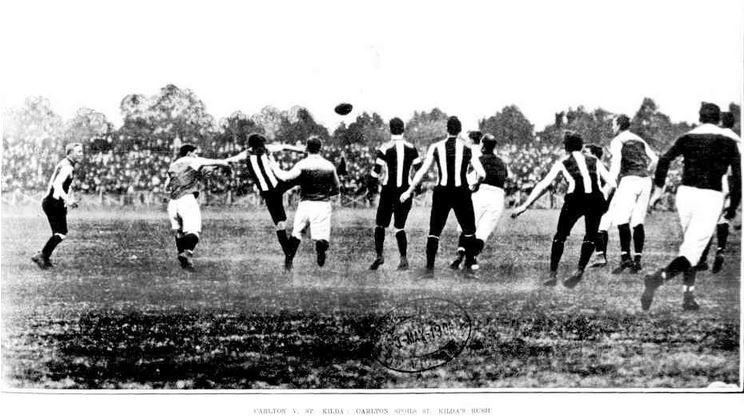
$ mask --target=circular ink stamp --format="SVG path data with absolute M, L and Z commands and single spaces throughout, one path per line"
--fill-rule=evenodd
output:
M 436 368 L 445 364 L 457 357 L 465 348 L 471 336 L 472 324 L 470 317 L 463 307 L 449 300 L 437 298 L 423 298 L 407 302 L 393 309 L 385 315 L 376 328 L 377 338 L 373 351 L 373 357 L 384 366 L 395 371 L 407 373 L 414 373 Z

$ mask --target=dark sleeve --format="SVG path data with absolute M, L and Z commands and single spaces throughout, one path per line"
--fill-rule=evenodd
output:
M 412 163 L 412 169 L 415 173 L 416 172 L 420 169 L 423 164 L 423 162 L 419 155 L 419 154 L 418 150 L 414 147 L 412 149 L 411 147 Z
M 729 182 L 730 182 L 730 205 L 725 216 L 727 219 L 731 219 L 735 217 L 736 212 L 741 200 L 741 157 L 737 146 L 735 143 L 731 157 L 730 163 L 732 172 Z
M 657 166 L 655 173 L 654 184 L 660 188 L 664 186 L 670 164 L 673 160 L 683 152 L 683 144 L 685 137 L 678 138 L 674 145 L 664 154 L 660 157 Z

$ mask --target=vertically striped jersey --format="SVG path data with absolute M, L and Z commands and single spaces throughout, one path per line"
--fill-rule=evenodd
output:
M 73 180 L 73 176 L 74 164 L 67 158 L 62 158 L 55 167 L 54 171 L 49 181 L 47 197 L 58 199 L 60 191 L 54 192 L 54 185 L 60 181 L 58 177 L 65 177 L 61 181 L 62 188 L 65 194 L 69 193 L 70 186 Z
M 568 183 L 567 194 L 585 194 L 600 193 L 600 188 L 598 170 L 599 161 L 596 157 L 588 155 L 578 151 L 574 151 L 568 156 L 558 162 L 559 168 Z
M 408 188 L 410 183 L 410 174 L 412 167 L 416 171 L 421 164 L 421 159 L 417 150 L 412 144 L 404 140 L 402 136 L 397 136 L 393 135 L 391 141 L 385 143 L 377 150 L 375 162 L 371 175 L 379 179 L 385 169 L 385 178 L 380 180 L 384 188 Z
M 458 187 L 467 188 L 468 184 L 466 175 L 469 163 L 478 168 L 477 172 L 483 173 L 483 169 L 477 159 L 473 160 L 473 153 L 471 148 L 462 140 L 454 136 L 450 136 L 444 140 L 437 142 L 430 146 L 427 153 L 429 159 L 433 159 L 438 168 L 438 186 L 454 188 Z
M 275 176 L 273 168 L 275 164 L 267 153 L 257 154 L 252 154 L 251 151 L 247 152 L 246 163 L 247 170 L 254 183 L 262 193 L 275 190 L 279 184 L 279 179 Z

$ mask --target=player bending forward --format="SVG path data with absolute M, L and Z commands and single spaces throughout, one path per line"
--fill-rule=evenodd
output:
M 678 156 L 683 155 L 684 165 L 682 180 L 676 194 L 676 203 L 683 232 L 683 241 L 679 250 L 679 255 L 665 267 L 645 276 L 645 287 L 641 299 L 642 310 L 648 310 L 651 306 L 656 289 L 666 281 L 683 272 L 683 310 L 698 310 L 699 306 L 694 297 L 694 290 L 696 270 L 694 266 L 699 260 L 715 228 L 723 207 L 722 178 L 730 167 L 732 172 L 732 189 L 730 193 L 730 204 L 724 215 L 727 220 L 733 220 L 741 198 L 741 181 L 740 156 L 737 144 L 717 124 L 720 119 L 720 109 L 716 104 L 702 103 L 699 113 L 699 120 L 702 124 L 676 140 L 674 144 L 659 160 L 654 181 L 655 186 L 651 201 L 652 205 L 661 197 L 670 163 Z
M 201 169 L 206 166 L 230 166 L 226 160 L 218 160 L 199 157 L 197 149 L 194 145 L 187 144 L 182 146 L 179 151 L 179 157 L 169 166 L 168 173 L 169 177 L 166 185 L 170 198 L 167 209 L 173 233 L 175 237 L 178 254 L 178 259 L 182 268 L 193 271 L 194 267 L 192 259 L 194 250 L 198 242 L 202 226 L 200 208 L 197 200 L 201 178 Z
M 67 211 L 68 207 L 76 208 L 77 204 L 72 198 L 72 192 L 70 188 L 73 178 L 74 168 L 82 159 L 84 155 L 83 148 L 80 143 L 72 143 L 65 146 L 66 156 L 56 166 L 49 183 L 48 191 L 42 202 L 42 208 L 47 218 L 51 228 L 52 234 L 41 251 L 31 258 L 41 269 L 53 268 L 50 258 L 54 250 L 65 238 L 68 232 L 67 221 Z
M 384 253 L 385 230 L 389 225 L 393 217 L 395 234 L 400 256 L 398 270 L 407 270 L 409 266 L 407 258 L 407 238 L 405 230 L 406 221 L 412 206 L 412 198 L 401 202 L 399 197 L 409 186 L 411 169 L 415 171 L 421 166 L 421 159 L 416 148 L 403 138 L 404 128 L 404 122 L 399 118 L 392 118 L 389 123 L 391 135 L 391 140 L 381 145 L 377 152 L 375 164 L 371 176 L 380 179 L 381 171 L 385 171 L 385 178 L 380 181 L 383 185 L 376 215 L 376 224 L 374 235 L 376 258 L 369 268 L 376 271 L 384 262 Z
M 324 266 L 326 259 L 326 253 L 329 247 L 332 206 L 331 208 L 330 198 L 339 194 L 339 181 L 335 166 L 320 155 L 322 143 L 319 137 L 310 137 L 306 143 L 306 151 L 309 155 L 300 161 L 289 171 L 277 170 L 276 175 L 285 182 L 294 181 L 300 185 L 300 201 L 295 214 L 293 232 L 289 239 L 285 262 L 285 269 L 291 271 L 294 257 L 301 241 L 303 231 L 310 225 L 310 238 L 315 241 L 317 257 L 317 265 Z
M 564 144 L 567 155 L 556 162 L 544 179 L 537 184 L 523 205 L 517 207 L 511 216 L 515 218 L 527 210 L 530 205 L 541 196 L 560 173 L 569 184 L 560 214 L 556 231 L 551 248 L 549 279 L 543 285 L 555 287 L 558 267 L 564 248 L 564 243 L 575 223 L 584 215 L 585 223 L 585 234 L 576 271 L 562 283 L 566 288 L 574 288 L 581 280 L 586 266 L 595 248 L 595 240 L 599 223 L 606 207 L 605 200 L 600 184 L 601 177 L 609 188 L 616 186 L 601 161 L 593 156 L 582 153 L 583 139 L 578 133 L 566 132 L 564 140 Z

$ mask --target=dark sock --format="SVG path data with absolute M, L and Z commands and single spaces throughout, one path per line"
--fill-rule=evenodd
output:
M 607 231 L 599 231 L 596 238 L 595 245 L 595 251 L 600 252 L 605 256 L 607 247 L 608 235 Z
M 458 250 L 465 250 L 466 248 L 467 240 L 466 236 L 462 233 L 459 235 L 458 246 Z
M 631 235 L 631 231 L 629 225 L 629 224 L 618 225 L 619 236 L 619 240 L 622 254 L 622 260 L 625 255 L 629 260 L 630 258 Z
M 184 250 L 188 250 L 193 251 L 199 241 L 199 237 L 194 234 L 190 233 L 185 235 L 182 238 L 182 246 Z
M 645 240 L 645 232 L 643 224 L 638 224 L 633 229 L 633 237 L 634 249 L 636 254 L 640 254 L 642 253 Z
M 178 253 L 180 253 L 184 251 L 183 245 L 182 242 L 182 237 L 178 236 L 176 236 L 175 239 L 175 241 Z
M 405 230 L 401 230 L 395 233 L 395 235 L 399 251 L 401 257 L 406 257 L 407 255 L 407 236 Z
M 689 287 L 694 286 L 695 282 L 696 274 L 696 270 L 692 268 L 690 268 L 684 272 L 683 282 L 684 286 L 688 286 Z
M 377 257 L 381 257 L 383 254 L 384 245 L 385 237 L 385 228 L 376 225 L 374 232 L 375 250 Z
M 474 257 L 478 256 L 483 250 L 485 244 L 483 240 L 479 239 L 476 239 L 475 244 Z
M 550 271 L 554 272 L 557 271 L 560 260 L 563 253 L 564 247 L 564 241 L 554 239 L 552 245 L 551 249 L 550 264 Z
M 426 243 L 426 268 L 432 270 L 430 269 L 434 269 L 434 264 L 439 244 L 439 238 L 435 237 L 429 236 Z
M 466 267 L 469 267 L 475 263 L 475 259 L 477 243 L 476 236 L 470 235 L 468 236 L 464 236 L 463 244 L 465 249 L 465 257 Z
M 664 270 L 666 274 L 666 279 L 670 279 L 680 273 L 685 272 L 691 268 L 691 264 L 686 258 L 682 256 L 677 256 Z
M 729 231 L 729 224 L 725 223 L 721 223 L 723 224 L 718 224 L 716 230 L 718 251 L 723 250 L 726 248 Z
M 41 252 L 45 259 L 49 259 L 52 253 L 58 244 L 62 242 L 62 238 L 56 235 L 52 235 L 46 243 Z
M 288 243 L 288 238 L 287 233 L 285 229 L 277 229 L 276 232 L 277 237 L 279 244 L 280 244 L 283 251 L 286 252 L 287 247 Z
M 595 248 L 595 243 L 589 239 L 585 239 L 582 244 L 581 248 L 581 252 L 578 265 L 578 269 L 584 270 L 588 263 L 590 259 Z
M 301 241 L 300 239 L 295 237 L 296 236 L 290 236 L 288 240 L 288 255 L 294 255 L 297 251 L 298 248 Z
M 315 245 L 317 254 L 321 254 L 329 249 L 329 242 L 325 240 L 318 240 Z

